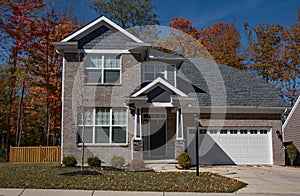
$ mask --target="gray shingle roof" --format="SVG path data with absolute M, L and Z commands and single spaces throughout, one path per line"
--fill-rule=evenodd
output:
M 224 65 L 215 63 L 209 60 L 202 58 L 190 58 L 185 60 L 178 73 L 177 82 L 177 87 L 185 93 L 192 97 L 197 96 L 199 103 L 193 103 L 203 106 L 234 106 L 257 107 L 286 107 L 287 105 L 275 90 L 261 78 L 255 75 Z

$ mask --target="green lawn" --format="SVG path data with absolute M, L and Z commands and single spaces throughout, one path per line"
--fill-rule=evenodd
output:
M 166 173 L 154 172 L 134 172 L 112 171 L 105 171 L 93 168 L 85 168 L 89 174 L 83 175 L 79 174 L 75 175 L 76 171 L 80 171 L 80 168 L 72 168 L 62 167 L 56 164 L 18 164 L 0 163 L 0 188 L 25 188 L 48 189 L 87 189 L 91 190 L 140 191 L 154 191 L 177 192 L 233 192 L 245 186 L 245 183 L 232 179 L 210 173 L 201 173 L 200 178 L 195 176 L 195 173 L 183 172 L 170 172 Z

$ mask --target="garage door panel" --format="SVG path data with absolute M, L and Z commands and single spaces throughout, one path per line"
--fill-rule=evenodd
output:
M 220 134 L 220 131 L 216 132 L 211 132 L 214 134 L 210 134 L 210 131 L 207 131 L 208 134 L 202 134 L 200 141 L 201 141 L 200 163 L 203 164 L 272 164 L 271 133 L 269 130 L 266 134 L 260 134 L 260 130 L 254 131 L 252 135 L 249 128 L 247 133 L 240 131 L 236 133 L 232 133 L 228 132 L 224 134 Z M 188 143 L 190 144 L 188 147 L 188 151 L 192 158 L 193 163 L 195 163 L 195 142 L 194 138 L 195 136 L 195 132 L 192 134 L 188 134 Z
M 256 138 L 252 138 L 250 139 L 249 140 L 249 144 L 253 144 L 251 145 L 256 144 L 258 145 L 259 144 L 259 140 Z

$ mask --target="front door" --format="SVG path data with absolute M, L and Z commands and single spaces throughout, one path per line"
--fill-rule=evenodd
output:
M 166 114 L 144 114 L 143 117 L 143 131 L 144 151 L 143 155 L 145 159 L 157 159 L 166 157 Z

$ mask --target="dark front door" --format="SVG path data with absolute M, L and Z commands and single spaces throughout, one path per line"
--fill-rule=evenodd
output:
M 148 115 L 144 115 L 143 126 L 143 130 L 144 150 L 144 158 L 155 159 L 164 158 L 166 155 L 166 115 L 164 114 L 146 114 Z

